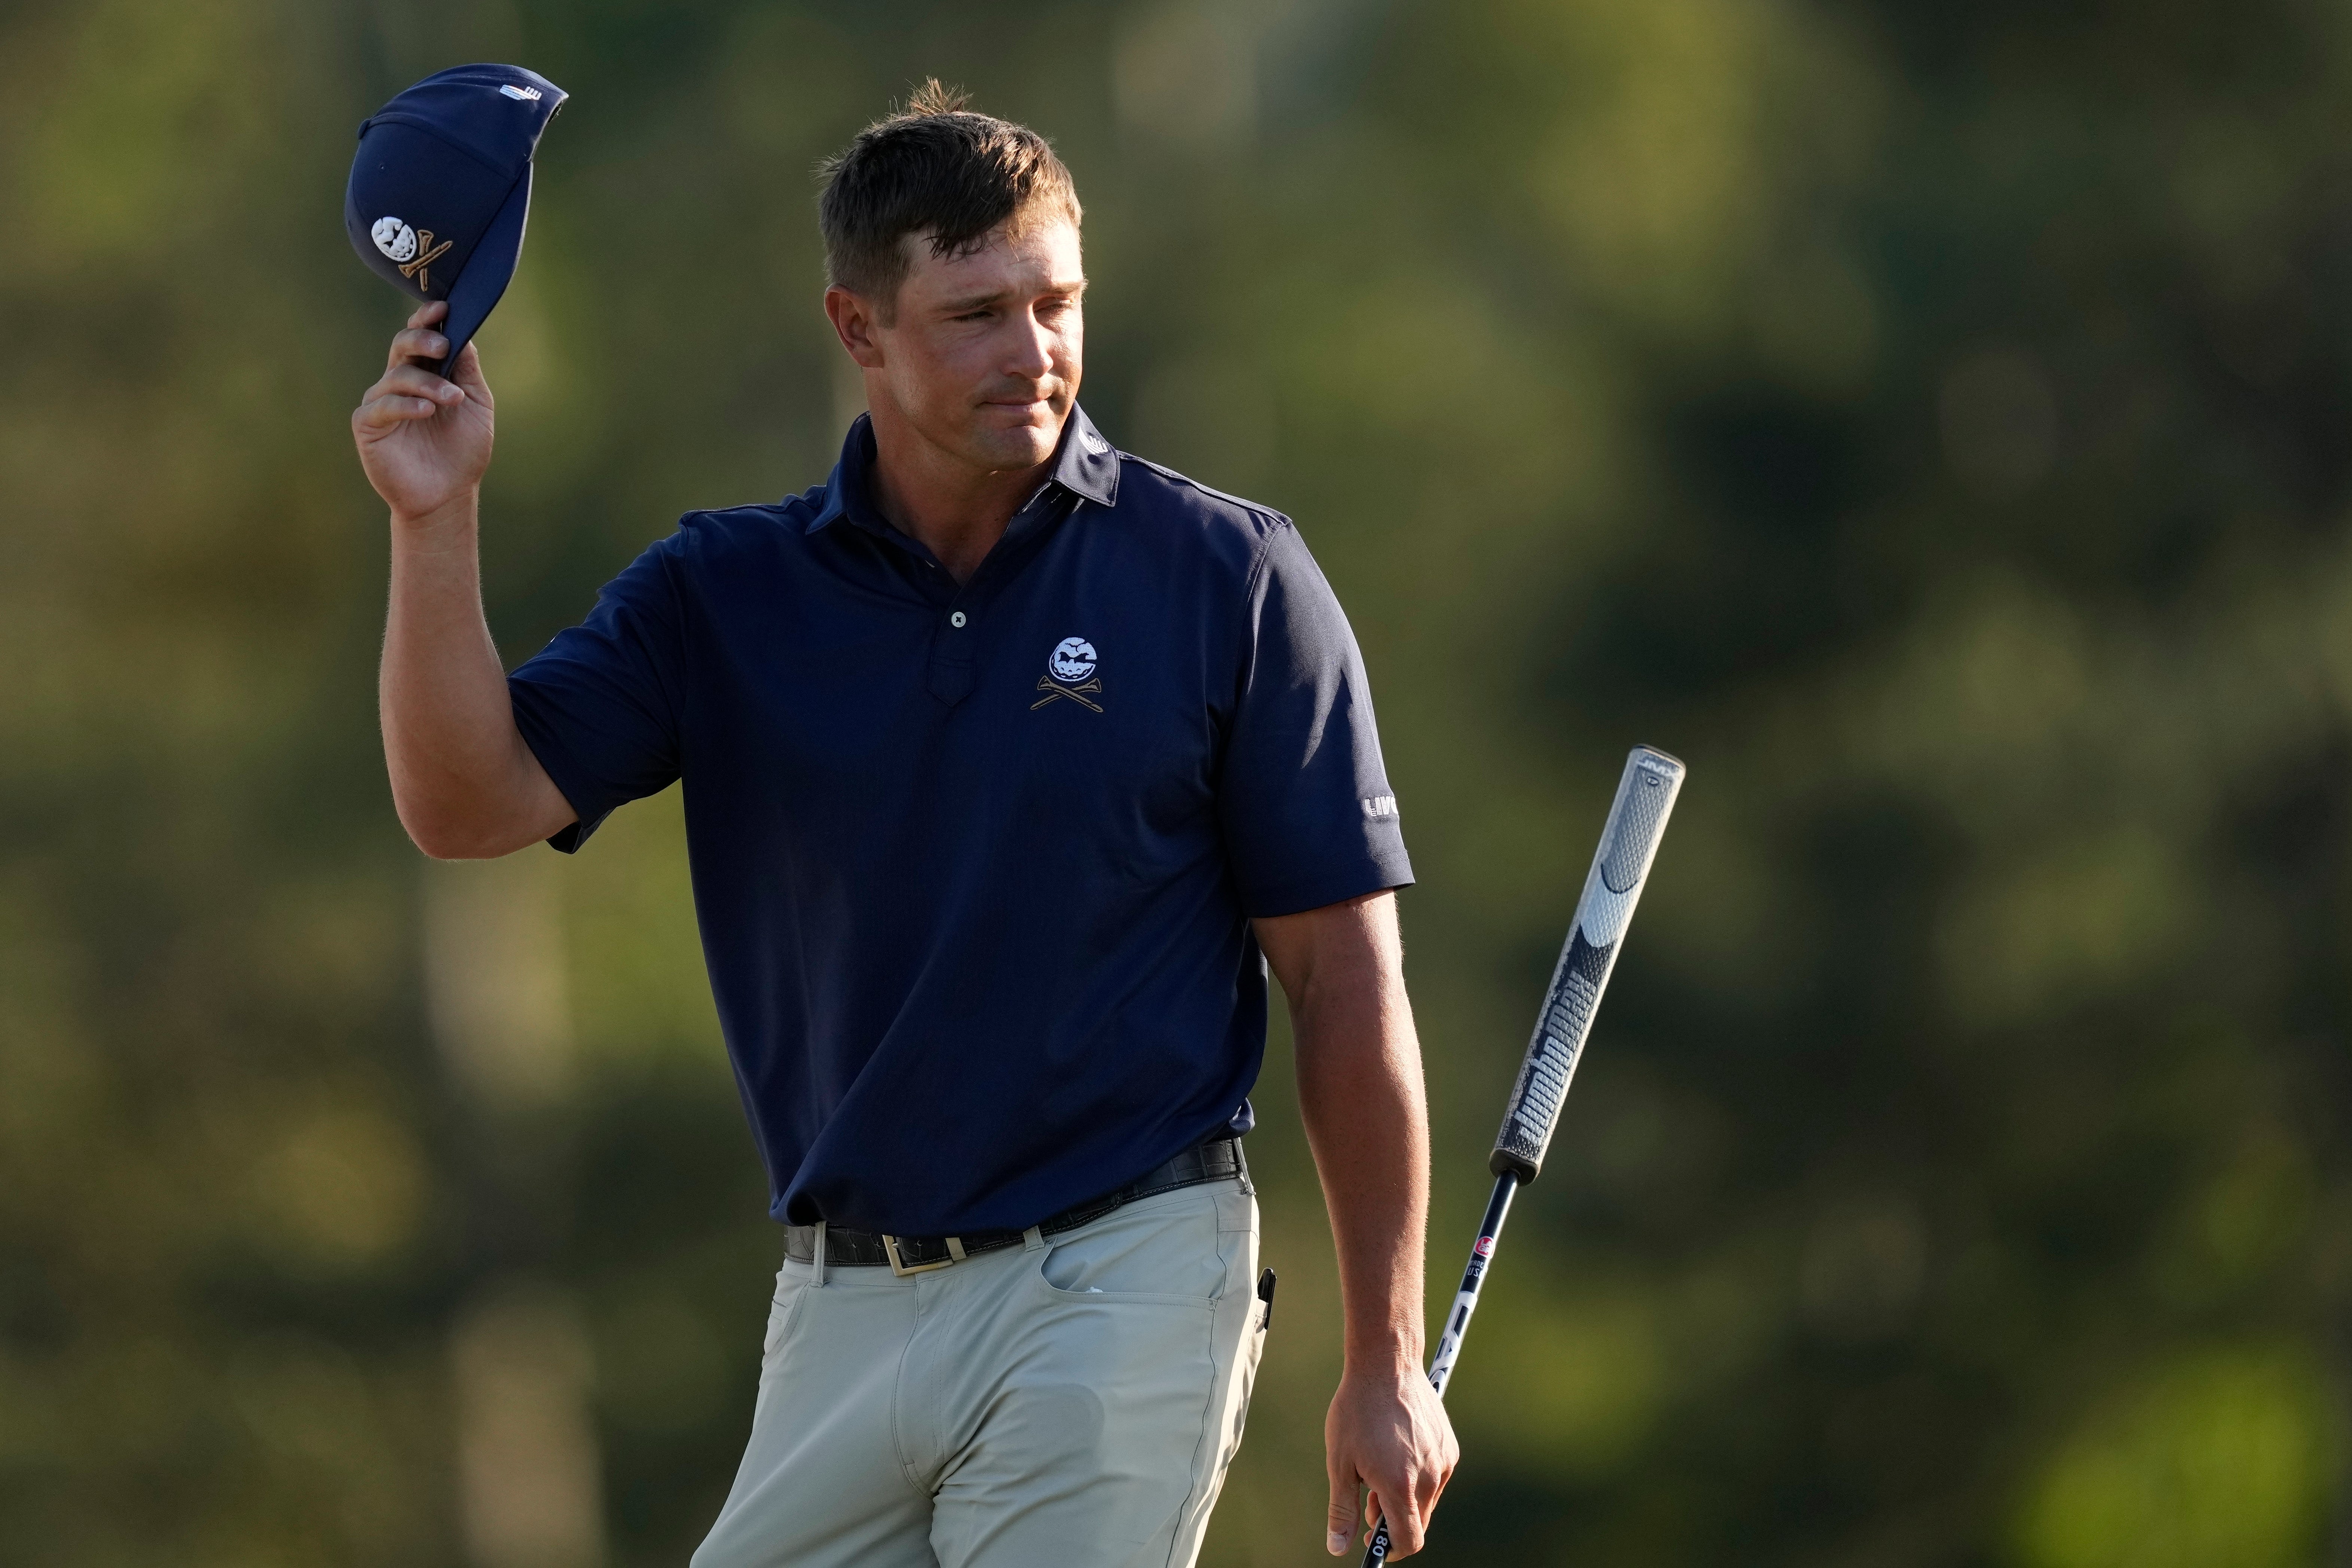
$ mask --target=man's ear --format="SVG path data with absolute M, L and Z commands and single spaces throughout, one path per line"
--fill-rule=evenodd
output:
M 880 369 L 885 360 L 878 334 L 877 314 L 871 303 L 863 297 L 838 286 L 828 287 L 824 296 L 824 309 L 845 351 L 857 364 L 866 369 Z

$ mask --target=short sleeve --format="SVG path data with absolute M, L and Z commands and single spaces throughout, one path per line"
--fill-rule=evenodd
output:
M 1249 917 L 1295 913 L 1412 882 L 1396 805 L 1385 775 L 1367 678 L 1356 640 L 1338 601 L 1294 527 L 1284 522 L 1271 536 L 1252 583 L 1242 679 L 1219 783 L 1219 812 L 1228 856 Z
M 579 820 L 548 841 L 558 849 L 572 853 L 619 805 L 656 793 L 679 777 L 683 637 L 671 563 L 672 538 L 649 548 L 604 588 L 587 620 L 558 635 L 546 648 L 509 675 L 509 685 L 518 730 L 573 810 Z

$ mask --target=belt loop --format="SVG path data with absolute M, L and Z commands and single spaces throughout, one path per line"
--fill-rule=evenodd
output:
M 814 1288 L 824 1289 L 826 1277 L 826 1251 L 827 1222 L 821 1218 L 815 1222 L 814 1246 Z
M 1034 1252 L 1044 1250 L 1045 1244 L 1040 1226 L 1033 1226 L 1024 1230 L 1024 1252 Z

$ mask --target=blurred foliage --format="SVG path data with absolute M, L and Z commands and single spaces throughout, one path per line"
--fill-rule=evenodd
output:
M 483 344 L 502 420 L 485 545 L 492 626 L 519 659 L 682 509 L 778 496 L 824 477 L 845 410 L 817 302 L 811 164 L 927 72 L 1056 136 L 1088 204 L 1093 413 L 1121 444 L 1297 515 L 1363 637 L 1421 882 L 1406 910 L 1440 1151 L 1432 1277 L 1442 1300 L 1483 1196 L 1482 1157 L 1626 745 L 1649 740 L 1687 758 L 1693 777 L 1545 1181 L 1527 1196 L 1454 1389 L 1465 1458 L 1426 1562 L 2289 1565 L 2345 1552 L 2344 1324 L 2352 1255 L 2344 960 L 2352 924 L 2352 12 L 2273 0 L 1864 5 L 1859 0 L 1202 0 L 1000 6 L 696 0 L 82 0 L 0 8 L 0 1563 L 399 1564 L 462 1561 L 453 1384 L 463 1305 L 517 1270 L 561 1284 L 585 1333 L 612 1561 L 679 1562 L 722 1495 L 747 1419 L 774 1238 L 702 986 L 673 795 L 625 812 L 576 862 L 537 852 L 527 873 L 423 866 L 392 818 L 372 722 L 383 542 L 344 426 L 400 308 L 346 253 L 338 210 L 355 123 L 406 81 L 467 58 L 520 59 L 576 95 L 546 139 L 529 254 Z M 1276 1042 L 1253 1142 L 1285 1303 L 1209 1562 L 1318 1561 L 1321 1407 L 1338 1363 L 1328 1244 Z M 432 911 L 478 886 L 554 912 L 551 1023 L 571 1065 L 499 1110 L 434 1042 Z

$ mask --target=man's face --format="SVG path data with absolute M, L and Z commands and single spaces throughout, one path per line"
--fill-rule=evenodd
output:
M 848 300 L 828 299 L 828 309 L 867 375 L 869 398 L 888 401 L 897 416 L 942 454 L 979 470 L 1002 471 L 1033 468 L 1051 457 L 1077 392 L 1082 369 L 1084 277 L 1079 233 L 1068 220 L 1055 217 L 1013 232 L 1000 230 L 970 256 L 939 258 L 922 236 L 904 239 L 911 263 L 888 325 L 863 308 L 862 332 L 844 318 Z

